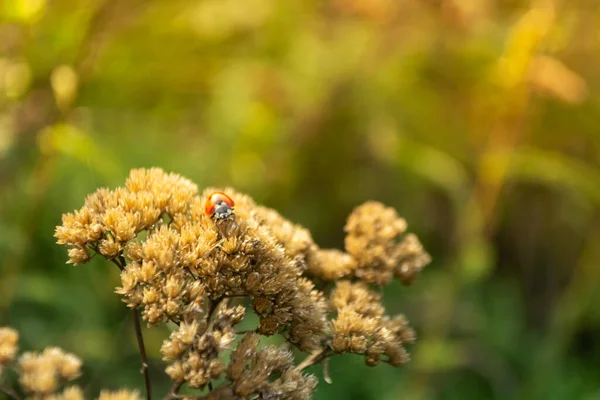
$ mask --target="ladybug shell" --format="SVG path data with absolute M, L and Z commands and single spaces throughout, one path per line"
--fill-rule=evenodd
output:
M 205 211 L 206 215 L 211 216 L 215 213 L 215 209 L 219 206 L 225 206 L 230 208 L 234 208 L 234 202 L 229 196 L 222 192 L 213 192 L 208 198 L 205 204 Z

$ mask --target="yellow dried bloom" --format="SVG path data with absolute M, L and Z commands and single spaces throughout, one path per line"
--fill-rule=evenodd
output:
M 355 271 L 355 275 L 366 282 L 385 286 L 395 275 L 405 284 L 412 283 L 417 273 L 430 262 L 430 256 L 424 251 L 415 235 L 401 236 L 406 232 L 407 225 L 405 220 L 397 216 L 396 211 L 377 202 L 368 202 L 355 209 L 349 217 L 345 227 L 347 234 L 345 241 L 346 250 L 356 260 L 358 267 Z
M 139 242 L 131 241 L 125 246 L 125 254 L 126 258 L 130 260 L 135 262 L 140 261 L 143 256 L 143 252 L 142 247 Z
M 165 371 L 174 382 L 184 382 L 186 378 L 186 372 L 184 369 L 182 362 L 178 361 L 175 361 L 167 367 Z
M 125 242 L 132 239 L 140 222 L 140 214 L 127 212 L 121 207 L 116 207 L 106 211 L 102 217 L 102 223 L 106 230 L 110 231 L 111 235 L 117 240 L 121 242 Z
M 0 366 L 10 364 L 14 359 L 18 350 L 17 344 L 19 337 L 19 335 L 17 331 L 11 328 L 6 327 L 2 327 L 0 330 Z
M 233 392 L 240 398 L 252 398 L 256 396 L 260 398 L 273 398 L 307 400 L 312 398 L 312 393 L 317 382 L 314 376 L 305 375 L 300 371 L 295 370 L 293 364 L 293 355 L 287 350 L 271 346 L 266 346 L 261 349 L 257 349 L 259 342 L 258 335 L 254 333 L 247 333 L 232 354 L 230 363 L 227 369 L 227 377 L 232 383 Z M 280 375 L 277 379 L 272 380 L 271 375 Z
M 316 246 L 308 230 L 287 220 L 274 210 L 265 207 L 255 206 L 254 213 L 261 223 L 269 227 L 271 233 L 274 237 L 284 248 L 288 256 L 292 258 L 299 255 L 306 257 L 306 255 L 316 250 Z
M 121 390 L 116 391 L 102 390 L 97 400 L 141 400 L 141 398 L 138 391 L 134 390 L 121 389 Z
M 76 247 L 71 248 L 68 252 L 69 258 L 70 258 L 68 262 L 76 266 L 86 263 L 91 257 L 89 252 L 87 248 L 82 246 L 76 245 Z
M 218 309 L 209 325 L 195 321 L 188 323 L 181 323 L 178 330 L 172 332 L 169 338 L 163 344 L 161 351 L 165 360 L 176 360 L 166 370 L 167 374 L 175 381 L 186 381 L 192 388 L 202 388 L 211 380 L 219 378 L 225 369 L 225 364 L 218 358 L 221 351 L 234 341 L 235 337 L 234 326 L 242 320 L 244 313 L 244 308 L 240 306 L 231 308 L 223 306 Z
M 69 386 L 64 389 L 61 393 L 57 394 L 50 395 L 46 397 L 46 400 L 84 400 L 84 394 L 82 390 L 79 386 Z
M 114 239 L 112 235 L 110 235 L 105 239 L 100 241 L 98 247 L 100 254 L 108 258 L 112 258 L 118 255 L 121 250 L 122 250 L 122 246 L 119 242 Z
M 149 326 L 172 320 L 178 327 L 163 344 L 160 351 L 168 364 L 166 371 L 172 380 L 198 389 L 225 375 L 226 381 L 211 392 L 207 398 L 261 398 L 310 399 L 317 380 L 302 373 L 303 365 L 295 368 L 289 351 L 268 346 L 259 350 L 259 335 L 283 334 L 288 342 L 302 351 L 323 355 L 318 361 L 333 353 L 349 352 L 363 355 L 369 365 L 385 362 L 398 366 L 409 359 L 403 345 L 414 342 L 414 334 L 404 317 L 387 317 L 379 295 L 368 284 L 385 285 L 394 277 L 408 284 L 430 260 L 415 235 L 406 234 L 406 223 L 394 210 L 376 202 L 369 202 L 355 209 L 346 222 L 345 250 L 320 249 L 306 229 L 289 221 L 275 211 L 258 205 L 248 196 L 229 189 L 206 188 L 201 194 L 193 183 L 178 175 L 153 168 L 132 170 L 122 189 L 100 189 L 88 197 L 80 210 L 65 215 L 55 235 L 59 243 L 69 247 L 69 262 L 77 265 L 88 261 L 92 254 L 99 254 L 117 264 L 121 270 L 121 284 L 115 291 L 129 307 L 138 309 Z M 243 298 L 260 318 L 254 333 L 246 335 L 232 354 L 228 366 L 222 359 L 222 353 L 230 348 L 236 336 L 235 328 L 244 316 L 244 306 L 228 307 L 229 298 Z M 234 200 L 234 218 L 216 220 L 205 213 L 205 203 L 215 191 L 222 191 Z M 58 377 L 67 379 L 78 374 L 77 362 L 65 363 L 66 356 L 61 356 L 62 364 L 36 384 L 49 389 Z M 102 396 L 119 396 L 106 391 Z
M 384 309 L 381 303 L 381 295 L 369 289 L 368 285 L 361 282 L 352 283 L 349 281 L 341 281 L 336 284 L 335 288 L 331 294 L 330 300 L 334 310 L 340 310 L 346 307 L 350 307 L 358 313 L 362 315 L 371 316 L 379 316 L 383 314 Z
M 138 232 L 151 227 L 160 221 L 161 214 L 165 213 L 172 218 L 186 210 L 197 192 L 197 186 L 176 174 L 168 174 L 157 168 L 147 170 L 132 170 L 126 182 L 126 187 L 112 191 L 102 188 L 87 198 L 84 206 L 78 211 L 63 215 L 62 225 L 56 228 L 55 236 L 59 244 L 68 245 L 74 249 L 69 253 L 71 263 L 78 265 L 86 262 L 89 258 L 85 253 L 88 248 L 97 249 L 106 257 L 113 257 L 121 252 L 126 243 L 135 238 Z
M 394 270 L 394 274 L 402 283 L 409 284 L 413 282 L 418 272 L 426 265 L 430 262 L 431 258 L 424 250 L 422 245 L 415 234 L 407 234 L 393 252 L 393 257 L 399 261 Z
M 51 361 L 61 379 L 69 381 L 75 379 L 80 376 L 81 360 L 73 354 L 66 353 L 59 348 L 55 347 L 46 348 L 42 353 L 42 357 L 44 357 Z
M 332 322 L 332 328 L 333 338 L 331 348 L 338 353 L 347 352 L 364 354 L 367 365 L 373 366 L 383 361 L 395 366 L 398 366 L 408 361 L 408 354 L 403 345 L 413 343 L 415 338 L 414 332 L 409 326 L 404 316 L 400 315 L 391 319 L 384 315 L 384 309 L 380 302 L 380 295 L 369 289 L 367 285 L 362 282 L 352 283 L 348 281 L 342 281 L 337 283 L 335 290 L 331 294 L 330 302 L 337 315 Z
M 53 393 L 58 387 L 60 381 L 69 381 L 75 379 L 80 376 L 81 360 L 72 354 L 63 352 L 61 349 L 54 347 L 46 348 L 42 353 L 25 352 L 19 359 L 20 382 L 23 388 L 28 392 L 39 394 L 46 394 Z
M 356 260 L 350 255 L 338 250 L 319 250 L 310 255 L 308 262 L 308 272 L 314 276 L 327 281 L 334 281 L 351 275 L 357 266 Z
M 29 352 L 25 352 L 19 359 L 20 375 L 20 385 L 28 392 L 43 394 L 48 394 L 54 392 L 58 387 L 58 380 L 54 363 L 51 358 Z

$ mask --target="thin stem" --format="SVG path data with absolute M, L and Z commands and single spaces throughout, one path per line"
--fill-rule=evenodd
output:
M 141 372 L 143 373 L 145 382 L 146 396 L 147 400 L 151 400 L 151 390 L 147 356 L 144 343 L 139 316 L 138 310 L 134 308 L 132 311 L 134 322 L 135 331 L 141 358 L 142 364 Z
M 330 358 L 325 358 L 323 361 L 323 373 L 324 379 L 326 383 L 331 384 L 332 382 L 331 375 L 330 377 L 329 370 L 329 364 Z
M 207 318 L 209 322 L 213 314 L 216 310 L 220 304 L 225 298 L 226 297 L 219 297 L 218 299 L 212 300 L 209 299 L 208 315 Z
M 203 400 L 208 398 L 208 396 L 206 395 L 198 395 L 180 394 L 175 394 L 169 397 L 172 399 L 188 399 Z
M 134 326 L 142 363 L 141 373 L 144 375 L 144 379 L 146 394 L 146 399 L 151 400 L 151 389 L 149 372 L 147 355 L 146 352 L 140 322 L 139 313 L 137 309 L 133 308 L 132 313 Z M 123 271 L 126 265 L 126 261 L 122 254 L 121 254 L 116 258 L 111 259 L 112 262 L 119 267 L 120 270 Z
M 330 357 L 332 354 L 329 347 L 326 347 L 321 350 L 312 354 L 301 362 L 301 363 L 296 366 L 296 370 L 300 371 L 307 368 L 311 366 L 319 363 L 328 357 Z
M 109 260 L 114 263 L 121 271 L 123 271 L 125 267 L 125 263 L 121 264 L 120 259 L 113 258 Z M 122 258 L 122 257 L 123 256 L 119 257 Z
M 258 330 L 254 329 L 250 329 L 246 330 L 242 330 L 234 332 L 238 335 L 241 335 L 249 333 L 255 332 Z
M 174 399 L 178 398 L 178 394 L 180 389 L 184 383 L 184 381 L 179 381 L 181 382 L 175 382 L 172 387 L 169 393 L 166 398 L 169 399 Z
M 209 299 L 208 311 L 207 316 L 207 322 L 209 325 L 209 329 L 208 327 L 209 330 L 212 324 L 212 320 L 213 315 L 223 301 L 227 302 L 227 300 L 223 297 L 219 297 L 218 299 L 212 300 Z M 213 388 L 212 382 L 210 380 L 208 383 L 208 388 L 209 392 L 212 392 Z
M 243 294 L 234 294 L 232 295 L 225 295 L 221 297 L 223 298 L 227 298 L 231 299 L 240 298 L 244 298 L 248 297 L 247 295 Z
M 12 388 L 4 387 L 0 387 L 0 392 L 4 393 L 5 394 L 9 397 L 14 400 L 21 400 L 21 398 Z

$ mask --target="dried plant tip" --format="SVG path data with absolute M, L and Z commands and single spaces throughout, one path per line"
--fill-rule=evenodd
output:
M 8 327 L 2 327 L 0 330 L 0 366 L 10 364 L 14 359 L 18 350 L 17 344 L 19 337 L 18 331 Z
M 77 378 L 81 375 L 81 369 L 82 363 L 79 358 L 72 354 L 64 354 L 61 359 L 58 366 L 58 372 L 62 379 L 69 381 L 73 380 Z
M 294 368 L 292 354 L 287 350 L 271 346 L 267 346 L 258 350 L 259 338 L 256 333 L 247 333 L 231 355 L 230 363 L 227 370 L 227 377 L 232 383 L 234 393 L 240 398 L 252 398 L 256 397 L 267 399 L 290 399 L 307 400 L 312 398 L 312 393 L 316 384 L 316 380 L 313 376 L 305 375 Z M 274 375 L 279 377 L 273 379 Z
M 348 352 L 365 355 L 365 362 L 370 366 L 376 365 L 382 360 L 392 365 L 397 366 L 407 362 L 409 358 L 403 345 L 414 342 L 414 332 L 409 326 L 404 316 L 397 316 L 391 319 L 384 315 L 384 309 L 380 302 L 380 295 L 370 290 L 366 284 L 362 282 L 352 283 L 348 281 L 342 281 L 337 284 L 330 298 L 332 307 L 338 315 L 332 322 L 332 328 L 333 338 L 331 346 L 336 353 Z
M 394 250 L 394 255 L 393 257 L 399 261 L 396 265 L 394 270 L 394 274 L 403 284 L 411 284 L 416 277 L 417 273 L 421 271 L 425 266 L 431 262 L 431 258 L 428 253 L 425 252 L 422 245 L 415 234 L 408 234 Z
M 60 348 L 51 347 L 46 349 L 40 354 L 29 352 L 24 353 L 19 359 L 20 383 L 25 391 L 37 394 L 47 394 L 52 393 L 58 388 L 59 380 L 66 381 L 72 380 L 80 376 L 81 361 L 75 355 L 63 352 Z
M 86 247 L 80 246 L 71 248 L 68 252 L 69 258 L 68 262 L 76 266 L 86 263 L 91 257 L 89 251 Z
M 113 237 L 109 235 L 107 239 L 101 240 L 98 248 L 100 253 L 101 254 L 109 259 L 117 256 L 122 249 L 120 243 L 116 241 Z
M 210 381 L 218 378 L 225 370 L 226 366 L 219 358 L 221 351 L 229 346 L 235 338 L 234 325 L 240 322 L 243 317 L 244 307 L 220 307 L 209 324 L 196 321 L 190 323 L 182 322 L 177 330 L 171 333 L 169 339 L 164 342 L 161 351 L 165 360 L 175 360 L 172 364 L 167 367 L 166 372 L 174 381 L 181 382 L 186 381 L 192 388 L 202 388 Z
M 357 266 L 356 260 L 349 254 L 336 250 L 318 250 L 311 255 L 308 261 L 308 272 L 313 275 L 324 280 L 333 281 L 346 277 L 353 273 Z
M 377 202 L 367 202 L 354 210 L 348 218 L 345 228 L 347 235 L 345 241 L 346 251 L 357 261 L 357 267 L 354 272 L 355 276 L 369 283 L 385 285 L 396 275 L 403 283 L 408 284 L 413 281 L 417 272 L 430 262 L 430 257 L 424 250 L 415 235 L 404 235 L 407 225 L 405 220 L 397 216 L 395 210 Z
M 141 398 L 138 391 L 134 391 L 123 389 L 116 391 L 102 390 L 97 400 L 141 400 Z
M 47 400 L 84 400 L 84 394 L 82 389 L 78 386 L 69 386 L 64 389 L 61 393 L 51 395 L 44 398 Z

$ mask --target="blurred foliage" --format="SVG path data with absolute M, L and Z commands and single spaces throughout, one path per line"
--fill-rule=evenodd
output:
M 86 371 L 82 384 L 91 395 L 101 387 L 142 387 L 138 356 L 128 312 L 112 291 L 118 279 L 116 268 L 96 260 L 82 268 L 66 267 L 64 250 L 54 244 L 53 231 L 62 213 L 80 207 L 85 195 L 102 186 L 120 186 L 130 168 L 157 166 L 185 175 L 203 187 L 232 185 L 311 229 L 321 246 L 342 247 L 344 218 L 354 206 L 367 199 L 377 199 L 397 208 L 433 255 L 434 261 L 410 289 L 394 286 L 387 292 L 389 312 L 405 312 L 421 336 L 407 367 L 369 369 L 357 358 L 333 359 L 331 366 L 332 386 L 321 382 L 316 398 L 363 399 L 597 399 L 600 395 L 600 313 L 596 306 L 600 297 L 600 182 L 600 4 L 595 0 L 325 0 L 126 0 L 4 0 L 0 2 L 0 325 L 12 325 L 22 333 L 22 347 L 35 350 L 54 343 L 84 358 Z M 160 391 L 167 391 L 157 348 L 167 332 L 149 330 L 152 371 Z

